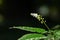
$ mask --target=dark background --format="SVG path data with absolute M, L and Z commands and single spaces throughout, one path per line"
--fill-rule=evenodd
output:
M 10 0 L 6 0 L 5 5 L 4 3 L 4 7 L 0 8 L 1 9 L 1 13 L 5 16 L 6 20 L 5 24 L 1 26 L 0 27 L 0 40 L 16 40 L 23 35 L 28 33 L 32 33 L 31 32 L 23 31 L 24 30 L 13 29 L 9 29 L 9 27 L 18 26 L 16 27 L 21 26 L 27 26 L 36 27 L 40 27 L 45 29 L 47 28 L 43 27 L 44 26 L 40 24 L 39 21 L 31 16 L 30 15 L 31 12 L 37 12 L 36 9 L 36 7 L 43 4 L 46 4 L 51 5 L 56 3 L 53 3 L 57 1 L 52 2 L 51 0 L 49 1 L 46 0 L 46 1 L 43 0 L 39 2 L 39 0 L 38 1 L 34 0 L 36 1 L 32 0 L 12 0 L 14 1 Z M 47 20 L 47 24 L 50 28 L 56 25 L 56 24 L 60 24 L 57 22 L 58 23 L 52 22 L 51 22 L 49 18 L 44 19 Z M 37 3 L 37 4 L 36 5 L 36 3 Z

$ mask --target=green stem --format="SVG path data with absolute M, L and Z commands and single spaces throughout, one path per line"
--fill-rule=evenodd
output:
M 49 31 L 50 29 L 44 21 L 44 24 Z

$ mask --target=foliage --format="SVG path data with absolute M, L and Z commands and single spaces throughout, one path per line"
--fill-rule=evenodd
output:
M 36 28 L 24 26 L 15 27 L 11 27 L 11 28 L 15 28 L 27 31 L 33 32 L 37 32 L 38 33 L 33 33 L 24 35 L 20 38 L 17 40 L 42 40 L 40 39 L 45 40 L 60 40 L 60 30 L 55 29 L 56 28 L 58 27 L 56 26 L 59 26 L 60 28 L 60 25 L 54 26 L 56 27 L 54 29 L 53 31 L 53 28 L 51 29 L 48 27 L 44 20 L 45 19 L 41 17 L 43 16 L 36 14 L 31 14 L 32 16 L 38 19 L 41 23 L 42 24 L 44 24 L 48 30 L 47 32 L 45 29 L 40 28 Z
M 17 40 L 38 40 L 42 38 L 47 38 L 45 36 L 41 34 L 31 33 L 32 34 L 27 34 Z
M 24 26 L 21 26 L 17 27 L 12 27 L 15 28 L 28 31 L 33 32 L 41 33 L 45 33 L 48 32 L 41 28 L 36 28 Z

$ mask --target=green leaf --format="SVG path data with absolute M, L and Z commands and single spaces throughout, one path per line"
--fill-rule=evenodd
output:
M 18 39 L 19 40 L 34 40 L 45 39 L 46 37 L 45 36 L 41 34 L 37 34 L 33 33 L 34 34 L 27 34 Z
M 54 40 L 54 35 L 50 34 L 48 34 L 47 39 L 48 40 Z
M 56 26 L 51 29 L 59 29 L 60 27 L 60 25 L 56 25 Z
M 55 33 L 53 34 L 58 35 L 60 36 L 60 30 L 55 30 Z
M 54 30 L 55 39 L 58 40 L 56 39 L 60 39 L 60 30 Z
M 41 28 L 37 28 L 29 27 L 24 26 L 21 26 L 17 27 L 12 27 L 15 28 L 28 31 L 40 33 L 46 33 L 48 31 L 45 31 L 45 30 Z

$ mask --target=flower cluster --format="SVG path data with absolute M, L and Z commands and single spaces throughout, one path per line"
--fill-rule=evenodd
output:
M 41 21 L 41 25 L 42 24 L 45 22 L 47 22 L 43 20 L 45 19 L 41 17 L 43 16 L 36 14 L 38 13 L 31 13 L 30 15 L 36 18 L 40 21 Z

